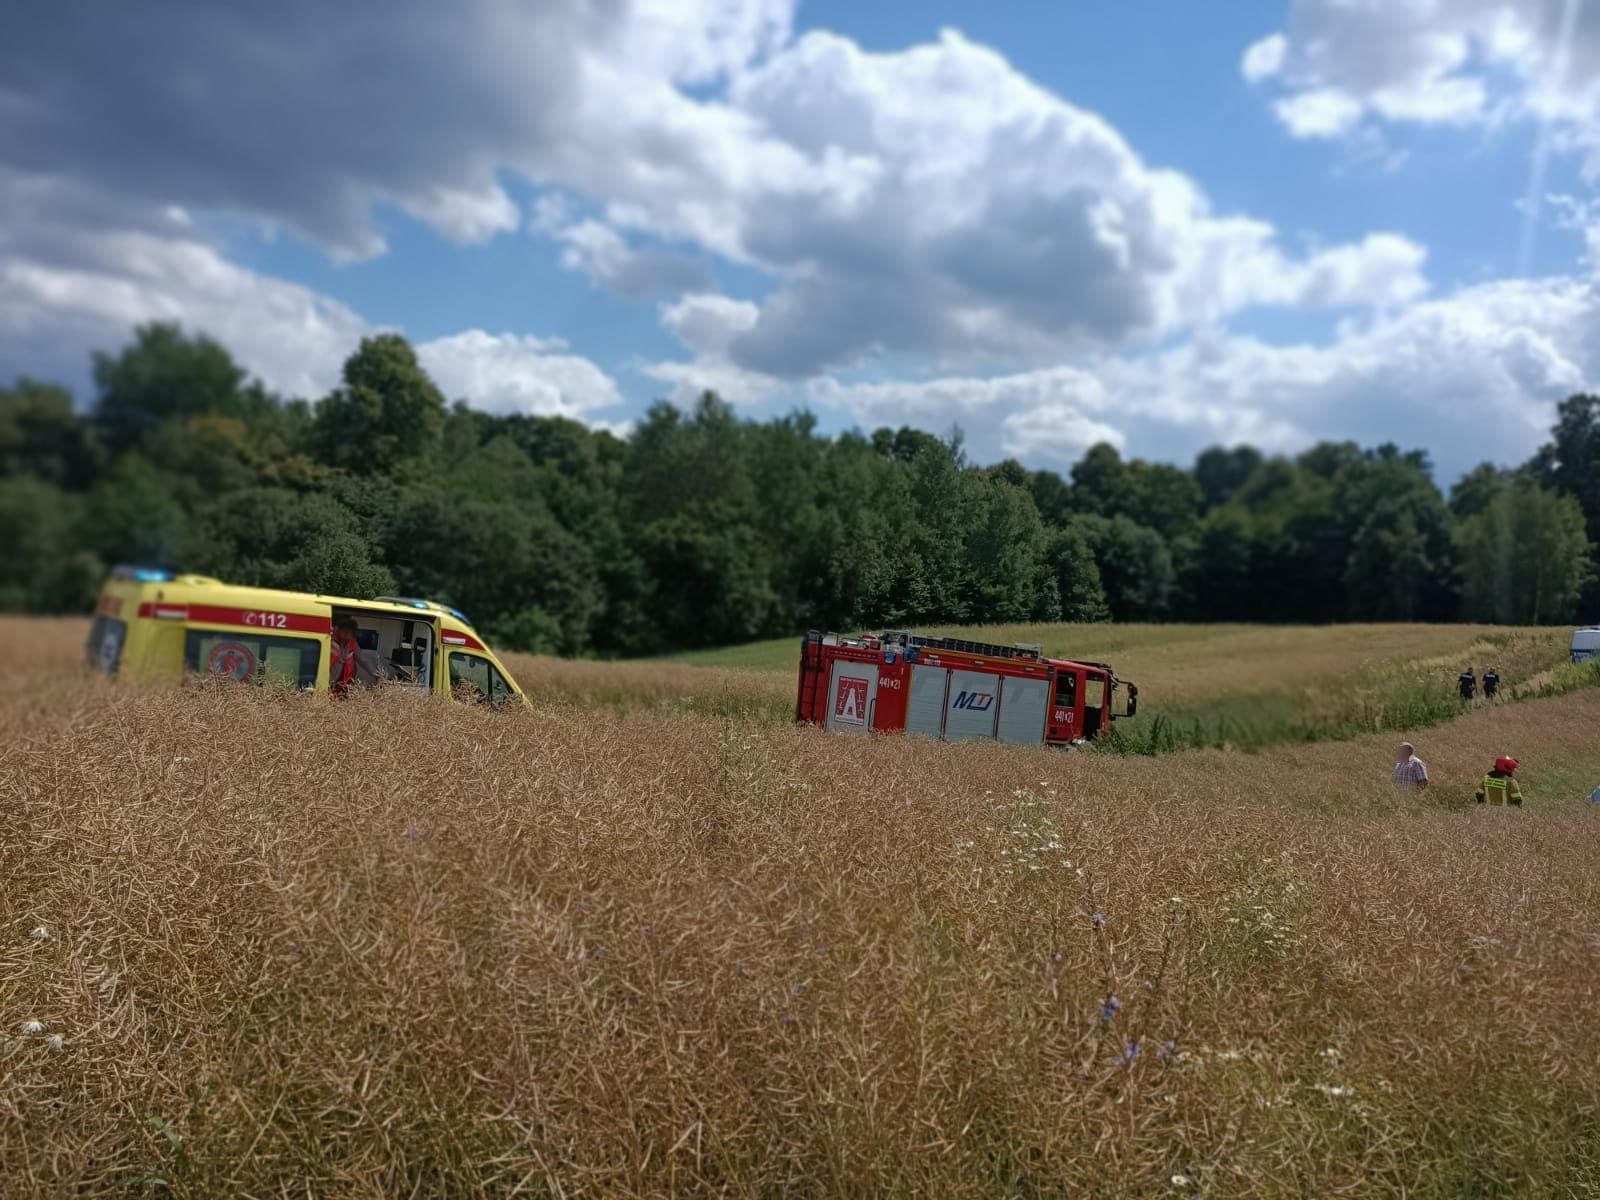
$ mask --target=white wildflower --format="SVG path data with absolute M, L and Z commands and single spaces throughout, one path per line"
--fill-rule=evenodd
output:
M 1181 1173 L 1174 1173 L 1171 1177 L 1171 1184 L 1175 1187 L 1183 1188 L 1191 1185 L 1192 1181 L 1188 1175 Z
M 64 1040 L 62 1036 L 58 1034 L 52 1034 L 47 1040 L 47 1046 L 53 1051 L 59 1051 L 63 1049 L 64 1045 Z
M 35 1019 L 30 1019 L 21 1024 L 21 1032 L 26 1035 L 36 1035 L 42 1033 L 44 1029 L 43 1023 Z
M 34 940 L 39 941 L 49 940 L 50 935 L 48 929 L 42 925 L 36 927 L 32 930 L 30 935 Z

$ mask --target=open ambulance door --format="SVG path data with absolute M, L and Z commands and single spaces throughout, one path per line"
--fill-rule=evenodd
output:
M 436 615 L 420 610 L 414 614 L 340 606 L 333 609 L 333 622 L 347 616 L 353 618 L 357 626 L 357 682 L 364 686 L 392 683 L 415 688 L 425 693 L 433 690 L 439 637 L 439 623 Z

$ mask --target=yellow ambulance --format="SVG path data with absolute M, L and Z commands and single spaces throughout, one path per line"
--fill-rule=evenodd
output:
M 333 622 L 349 617 L 357 624 L 356 684 L 393 684 L 423 692 L 496 704 L 528 704 L 518 684 L 459 611 L 434 602 L 398 597 L 361 600 L 231 585 L 212 578 L 139 567 L 117 567 L 102 588 L 86 648 L 88 665 L 105 673 L 144 682 L 178 684 L 190 676 L 328 692 Z

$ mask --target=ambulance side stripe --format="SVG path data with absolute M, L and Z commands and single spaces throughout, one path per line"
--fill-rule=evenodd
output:
M 140 605 L 138 614 L 141 618 L 184 619 L 195 623 L 243 627 L 269 634 L 275 632 L 296 632 L 326 635 L 330 633 L 331 621 L 329 617 L 288 613 L 273 613 L 229 607 L 204 605 L 174 606 L 145 602 Z

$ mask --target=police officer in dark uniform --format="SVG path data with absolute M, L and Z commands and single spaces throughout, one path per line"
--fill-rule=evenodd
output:
M 1499 678 L 1496 668 L 1491 667 L 1484 675 L 1482 679 L 1483 692 L 1485 700 L 1494 700 L 1498 688 Z
M 1475 698 L 1477 689 L 1476 678 L 1472 669 L 1469 665 L 1458 678 L 1460 697 L 1463 702 L 1470 702 Z

